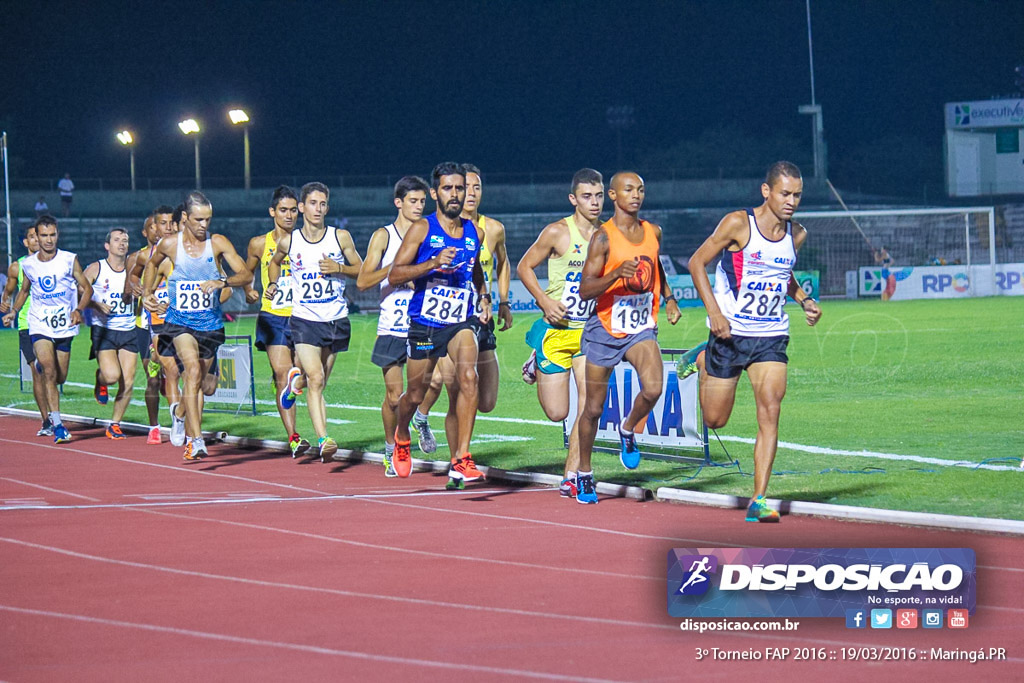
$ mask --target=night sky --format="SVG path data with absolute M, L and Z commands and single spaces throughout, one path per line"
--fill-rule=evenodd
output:
M 124 126 L 136 132 L 139 176 L 188 177 L 193 173 L 192 145 L 177 131 L 176 122 L 192 114 L 206 127 L 202 141 L 204 176 L 241 176 L 241 132 L 230 128 L 225 111 L 236 104 L 250 111 L 254 176 L 426 173 L 440 159 L 471 160 L 488 172 L 569 172 L 588 164 L 608 171 L 616 162 L 615 136 L 605 120 L 608 105 L 634 105 L 636 124 L 623 135 L 624 159 L 629 165 L 716 124 L 728 124 L 752 136 L 787 135 L 796 142 L 790 158 L 810 160 L 810 120 L 796 109 L 810 100 L 805 0 L 668 2 L 282 2 L 156 3 L 6 1 L 2 8 L 0 123 L 9 133 L 17 177 L 127 177 L 127 155 L 113 137 Z M 833 166 L 840 166 L 875 138 L 899 136 L 941 151 L 943 102 L 1016 95 L 1013 67 L 1024 62 L 1024 2 L 812 0 L 815 76 Z

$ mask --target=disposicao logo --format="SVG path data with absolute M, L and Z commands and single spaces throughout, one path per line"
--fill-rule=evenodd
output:
M 976 586 L 975 555 L 972 549 L 924 548 L 683 548 L 668 553 L 667 596 L 669 614 L 678 617 L 846 617 L 848 624 L 853 610 L 864 612 L 865 618 L 869 610 L 890 610 L 890 629 L 892 608 L 919 609 L 941 605 L 973 612 Z

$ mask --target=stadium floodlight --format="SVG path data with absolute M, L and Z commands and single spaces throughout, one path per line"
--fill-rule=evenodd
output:
M 199 149 L 200 128 L 199 124 L 194 118 L 189 118 L 178 123 L 179 128 L 186 136 L 194 133 L 195 139 L 195 171 L 196 189 L 200 191 L 201 187 L 200 147 Z
M 243 124 L 244 165 L 244 186 L 246 190 L 251 190 L 250 144 L 249 143 L 248 126 L 250 119 L 247 113 L 241 109 L 233 109 L 228 112 L 228 116 L 232 124 L 237 125 Z
M 132 192 L 136 192 L 136 178 L 135 171 L 134 148 L 135 139 L 131 133 L 127 130 L 123 130 L 115 136 L 121 144 L 129 149 L 130 157 L 130 168 L 131 188 Z

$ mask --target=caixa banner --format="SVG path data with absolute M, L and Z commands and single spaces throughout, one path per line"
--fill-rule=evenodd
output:
M 674 617 L 845 617 L 847 609 L 894 608 L 959 608 L 974 613 L 976 588 L 975 552 L 965 548 L 675 548 L 668 553 L 667 598 L 668 613 Z

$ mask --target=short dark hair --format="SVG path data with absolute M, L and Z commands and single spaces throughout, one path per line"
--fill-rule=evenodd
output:
M 180 224 L 183 215 L 185 211 L 185 204 L 179 204 L 174 210 L 172 214 L 172 222 L 176 224 Z
M 791 162 L 782 160 L 776 162 L 769 167 L 766 174 L 765 183 L 772 187 L 776 181 L 782 176 L 799 179 L 801 179 L 802 175 L 800 170 L 796 165 Z
M 571 194 L 575 195 L 577 189 L 580 184 L 596 184 L 603 185 L 603 177 L 600 172 L 591 168 L 582 168 L 575 173 L 572 179 L 571 186 Z
M 193 210 L 199 207 L 206 206 L 212 207 L 212 205 L 208 198 L 201 192 L 197 190 L 193 190 L 186 195 L 183 201 L 184 213 L 191 214 Z
M 322 192 L 329 202 L 330 192 L 328 187 L 324 184 L 320 182 L 310 182 L 303 185 L 300 191 L 301 198 L 300 202 L 304 203 L 308 197 L 313 192 Z
M 125 228 L 121 227 L 114 227 L 109 230 L 104 239 L 104 243 L 109 243 L 111 238 L 113 234 L 119 232 L 124 233 L 127 237 L 128 232 Z
M 473 173 L 482 179 L 482 175 L 480 169 L 476 166 L 470 163 L 462 163 L 461 166 L 462 173 L 465 178 L 469 173 Z
M 174 210 L 173 208 L 167 205 L 162 204 L 153 209 L 151 216 L 167 214 L 173 214 Z
M 24 234 L 23 239 L 27 239 L 27 236 L 30 231 L 34 231 L 36 229 L 37 221 L 34 220 L 28 224 L 24 229 Z
M 284 185 L 280 185 L 273 191 L 270 208 L 276 208 L 281 200 L 288 198 L 292 199 L 298 202 L 298 198 L 294 190 L 290 186 Z
M 418 176 L 405 176 L 396 183 L 394 190 L 394 198 L 401 200 L 409 193 L 415 191 L 423 191 L 425 194 L 429 189 L 427 182 L 422 178 Z
M 463 166 L 455 162 L 448 162 L 439 163 L 433 170 L 431 174 L 431 186 L 435 191 L 439 186 L 441 177 L 449 175 L 462 175 L 465 179 L 465 173 L 463 170 Z
M 58 226 L 57 219 L 53 216 L 49 214 L 43 214 L 36 219 L 35 223 L 35 227 L 38 227 L 42 225 L 51 225 L 57 228 Z

